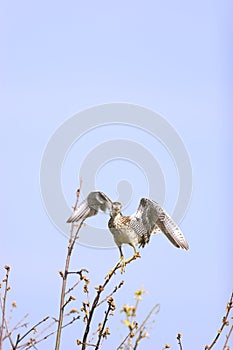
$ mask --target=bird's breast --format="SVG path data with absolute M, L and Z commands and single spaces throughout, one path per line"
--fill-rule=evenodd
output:
M 127 230 L 130 228 L 130 220 L 131 220 L 129 216 L 126 216 L 118 215 L 114 217 L 111 217 L 108 223 L 108 225 L 109 229 L 114 228 L 118 229 Z
M 120 245 L 124 243 L 128 243 L 138 244 L 138 237 L 136 233 L 132 228 L 130 225 L 130 217 L 126 217 L 122 216 L 120 217 L 110 218 L 108 225 L 110 231 L 113 235 L 115 241 L 117 245 Z

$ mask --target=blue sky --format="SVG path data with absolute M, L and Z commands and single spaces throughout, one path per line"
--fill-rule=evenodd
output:
M 113 333 L 112 348 L 118 344 L 123 330 L 118 312 L 122 304 L 132 302 L 132 293 L 143 285 L 148 292 L 144 299 L 143 314 L 158 302 L 162 307 L 151 332 L 150 340 L 145 340 L 146 349 L 161 349 L 167 343 L 177 349 L 176 334 L 182 332 L 184 348 L 202 349 L 215 335 L 232 289 L 231 271 L 232 255 L 231 215 L 232 177 L 232 119 L 230 113 L 232 106 L 231 96 L 232 88 L 230 61 L 231 11 L 232 7 L 229 1 L 176 1 L 144 1 L 92 2 L 70 1 L 66 3 L 54 1 L 46 2 L 14 1 L 1 5 L 0 26 L 2 54 L 0 58 L 1 76 L 1 202 L 2 224 L 0 265 L 10 264 L 12 268 L 10 298 L 18 302 L 17 317 L 29 312 L 33 322 L 48 314 L 56 317 L 60 290 L 60 281 L 57 271 L 63 269 L 67 240 L 52 223 L 47 214 L 41 196 L 39 179 L 41 162 L 46 145 L 58 127 L 75 114 L 93 106 L 115 102 L 122 102 L 143 106 L 162 115 L 182 139 L 190 158 L 193 174 L 193 190 L 189 208 L 180 225 L 190 244 L 190 252 L 175 250 L 162 235 L 155 236 L 141 253 L 143 258 L 130 264 L 124 276 L 127 285 L 117 295 L 118 310 L 116 318 L 111 320 L 110 327 Z M 63 164 L 62 173 L 62 186 L 68 206 L 73 204 L 80 161 L 101 141 L 123 138 L 145 145 L 159 162 L 166 179 L 166 209 L 172 211 L 177 193 L 177 182 L 174 166 L 164 148 L 139 129 L 120 127 L 100 128 L 89 132 L 73 145 Z M 121 177 L 132 183 L 135 195 L 125 212 L 129 214 L 136 210 L 140 196 L 147 195 L 148 185 L 144 172 L 129 162 L 113 162 L 102 168 L 96 176 L 97 187 L 113 197 L 118 178 L 112 177 L 118 167 Z M 72 262 L 72 269 L 88 267 L 94 285 L 98 284 L 118 258 L 118 251 L 113 249 L 102 250 L 77 245 Z M 76 327 L 64 332 L 64 344 L 69 344 L 69 349 L 77 349 L 72 340 Z M 54 346 L 52 341 L 41 345 L 40 350 Z M 104 225 L 102 219 L 97 218 L 91 224 Z M 116 284 L 123 276 L 116 276 Z M 107 342 L 104 348 L 110 349 Z M 132 253 L 126 248 L 126 254 Z

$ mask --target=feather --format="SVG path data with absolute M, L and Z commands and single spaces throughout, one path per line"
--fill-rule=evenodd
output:
M 132 217 L 132 221 L 134 229 L 140 237 L 140 243 L 143 248 L 145 244 L 149 242 L 151 234 L 159 231 L 162 231 L 171 242 L 174 246 L 188 250 L 189 248 L 188 244 L 184 236 L 181 231 L 177 225 L 174 221 L 159 204 L 151 200 L 146 198 L 142 198 L 140 202 L 139 206 L 136 212 Z M 135 224 L 137 221 L 137 225 Z
M 72 215 L 68 218 L 67 223 L 76 222 L 98 214 L 99 210 L 103 211 L 110 210 L 112 206 L 112 202 L 111 201 L 104 193 L 99 191 L 94 191 L 96 192 L 90 192 L 86 199 L 79 205 Z

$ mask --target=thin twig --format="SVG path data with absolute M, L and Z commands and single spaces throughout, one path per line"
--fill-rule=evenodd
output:
M 135 333 L 135 335 L 145 326 L 147 322 L 151 317 L 154 312 L 157 314 L 160 310 L 160 305 L 158 304 L 156 304 L 151 310 L 146 317 L 139 328 L 137 330 Z M 155 311 L 156 309 L 156 313 Z
M 69 294 L 72 290 L 73 290 L 79 285 L 81 281 L 80 280 L 78 281 L 71 287 L 65 292 L 65 295 Z
M 228 343 L 229 338 L 230 339 L 231 334 L 233 330 L 233 325 L 232 325 L 227 335 L 226 336 L 226 340 L 224 344 L 223 349 L 224 350 L 228 348 L 228 344 L 227 346 Z
M 115 308 L 115 304 L 113 298 L 110 296 L 108 299 L 108 307 L 106 311 L 105 310 L 105 315 L 103 323 L 100 327 L 101 327 L 99 331 L 98 338 L 96 345 L 95 350 L 98 350 L 100 347 L 100 345 L 102 338 L 107 337 L 110 333 L 105 331 L 108 330 L 105 328 L 108 320 L 108 317 L 111 311 L 114 311 L 116 307 Z
M 136 350 L 140 342 L 143 337 L 143 333 L 145 329 L 146 328 L 143 328 L 139 327 L 141 328 L 139 332 L 139 335 L 136 340 L 135 343 L 133 350 Z
M 104 283 L 98 287 L 97 288 L 97 293 L 95 298 L 90 308 L 89 316 L 88 317 L 87 322 L 84 333 L 82 342 L 79 343 L 82 344 L 82 350 L 85 350 L 87 345 L 87 339 L 90 329 L 91 322 L 96 308 L 99 302 L 100 297 L 106 286 L 109 282 L 116 271 L 117 270 L 121 267 L 121 263 L 118 263 L 108 275 L 107 275 Z M 125 264 L 127 264 L 136 259 L 138 257 L 132 256 L 131 258 L 125 261 Z
M 64 304 L 66 289 L 67 279 L 69 268 L 71 256 L 75 242 L 76 242 L 78 235 L 79 232 L 83 224 L 84 220 L 82 220 L 73 238 L 73 234 L 75 225 L 72 223 L 70 232 L 70 236 L 67 254 L 64 272 L 62 276 L 62 287 L 60 303 L 59 314 L 58 324 L 56 337 L 56 341 L 55 350 L 59 350 L 60 346 L 61 334 L 63 320 L 64 314 Z M 77 190 L 76 195 L 76 200 L 75 205 L 73 209 L 76 210 L 78 203 L 80 194 L 81 184 L 82 184 L 80 181 L 80 189 Z
M 55 320 L 52 316 L 53 321 L 47 325 L 47 327 L 43 329 L 36 335 L 34 341 L 35 339 L 36 343 L 38 343 L 42 341 L 42 337 L 41 340 L 37 340 L 44 333 L 53 326 L 55 326 L 53 325 L 59 321 L 57 320 Z M 27 347 L 27 349 L 31 348 L 32 346 L 31 344 L 29 347 L 28 342 L 25 344 L 23 344 L 18 347 L 19 349 Z M 46 339 L 47 339 L 50 334 L 51 334 L 51 335 L 55 333 L 57 331 L 53 331 L 50 333 L 43 337 Z
M 81 191 L 83 180 L 82 182 L 82 177 L 80 180 L 80 186 L 78 190 L 76 192 L 76 201 L 74 207 L 73 206 L 74 212 L 77 208 L 78 204 Z
M 12 348 L 13 346 L 13 341 L 11 337 L 12 331 L 10 331 L 8 325 L 10 322 L 12 318 L 13 311 L 13 307 L 10 311 L 10 314 L 7 322 L 6 317 L 5 320 L 5 335 L 3 337 L 2 341 L 4 341 L 7 337 L 9 340 Z M 2 304 L 1 307 L 2 309 Z
M 82 220 L 79 226 L 73 239 L 70 239 L 66 261 L 65 266 L 65 270 L 63 276 L 62 288 L 60 304 L 59 315 L 57 332 L 56 341 L 55 350 L 59 350 L 60 346 L 60 344 L 62 325 L 64 312 L 64 308 L 66 304 L 64 301 L 65 299 L 65 294 L 67 281 L 68 271 L 70 263 L 71 256 L 74 245 L 75 242 L 78 236 L 78 234 L 81 228 L 84 221 L 85 220 Z
M 24 334 L 21 337 L 19 333 L 17 336 L 16 342 L 13 348 L 12 349 L 12 350 L 16 350 L 18 346 L 19 343 L 29 334 L 34 331 L 35 331 L 36 327 L 37 327 L 41 324 L 45 322 L 49 319 L 49 316 L 47 316 L 32 327 Z
M 6 274 L 5 279 L 2 281 L 5 282 L 5 286 L 3 298 L 2 311 L 2 318 L 0 328 L 0 350 L 2 350 L 3 334 L 4 327 L 5 321 L 6 303 L 8 289 L 9 275 L 10 270 L 10 266 L 6 265 L 5 264 Z
M 45 340 L 56 333 L 56 331 L 54 331 L 48 334 L 42 338 L 38 340 L 35 339 L 34 341 L 36 342 L 34 344 L 30 344 L 28 347 L 28 343 L 26 346 L 25 344 L 21 347 L 24 348 L 26 349 L 24 350 L 28 350 L 35 346 L 35 344 L 37 344 Z M 26 348 L 24 347 L 27 346 Z M 19 348 L 21 348 L 20 346 Z
M 132 308 L 132 312 L 131 316 L 130 323 L 129 327 L 131 332 L 132 332 L 131 328 L 133 327 L 131 326 L 136 324 L 135 319 L 136 317 L 139 304 L 140 299 L 141 301 L 141 296 L 140 298 L 137 296 L 135 305 L 133 309 Z M 132 334 L 128 339 L 128 343 L 127 348 L 131 349 L 132 347 L 132 339 L 134 335 L 133 336 L 133 332 Z
M 98 288 L 96 297 L 95 298 L 91 307 L 90 312 L 88 317 L 87 322 L 84 333 L 82 342 L 79 344 L 82 344 L 82 350 L 85 350 L 87 343 L 86 345 L 88 335 L 90 330 L 90 326 L 94 312 L 97 306 L 101 294 L 104 289 L 104 288 L 109 281 L 109 280 L 110 279 L 106 280 L 103 286 L 100 285 Z
M 119 284 L 117 287 L 116 285 L 112 292 L 97 304 L 97 308 L 98 307 L 105 302 L 115 293 L 116 293 L 117 290 L 121 288 L 124 283 L 123 279 Z
M 27 327 L 28 323 L 22 323 L 29 315 L 29 313 L 25 314 L 21 320 L 10 330 L 7 329 L 7 323 L 6 325 L 7 333 L 4 338 L 4 339 L 10 337 L 14 331 L 15 331 L 20 328 L 25 327 Z M 13 348 L 12 344 L 11 345 Z
M 68 289 L 65 293 L 65 295 L 68 294 L 78 286 L 85 277 L 83 276 L 83 272 L 84 272 L 88 273 L 89 271 L 88 270 L 83 268 L 84 269 L 82 269 L 79 271 L 70 272 L 70 270 L 67 274 L 71 275 L 69 274 L 78 274 L 80 276 L 80 280 L 75 283 L 74 284 L 73 286 Z
M 128 334 L 123 340 L 117 348 L 116 350 L 120 350 L 121 348 L 126 342 L 131 335 L 133 330 L 137 327 L 137 324 L 135 324 L 133 328 L 132 326 L 132 328 Z
M 177 337 L 178 343 L 180 350 L 184 349 L 182 348 L 181 337 L 182 337 L 181 333 L 178 333 Z
M 25 327 L 27 327 L 27 323 L 22 324 L 22 322 L 29 316 L 28 312 L 27 314 L 25 314 L 23 318 L 12 328 L 14 329 L 9 330 L 8 325 L 6 319 L 5 322 L 6 334 L 4 338 L 2 339 L 8 338 L 10 342 L 12 350 L 14 347 L 14 343 L 12 339 L 12 336 L 13 332 L 20 328 Z
M 80 275 L 80 278 L 82 281 L 83 277 L 83 272 L 89 273 L 87 272 L 90 272 L 86 269 L 84 268 L 78 271 L 69 271 L 68 274 L 76 274 Z
M 82 345 L 94 347 L 96 346 L 96 344 L 90 343 L 85 343 L 85 345 L 82 341 L 78 340 L 77 341 L 77 345 Z
M 109 314 L 112 309 L 111 305 L 109 302 L 108 308 L 105 312 L 105 315 L 103 323 L 101 327 L 101 330 L 99 331 L 98 338 L 96 345 L 95 350 L 98 350 L 100 346 L 101 341 L 102 337 L 103 339 L 105 327 L 108 320 L 108 318 Z
M 232 293 L 229 301 L 226 308 L 226 313 L 222 320 L 222 324 L 220 329 L 218 331 L 216 336 L 212 342 L 210 346 L 206 345 L 205 350 L 209 350 L 213 348 L 213 347 L 217 341 L 224 328 L 228 323 L 228 321 L 227 321 L 230 311 L 233 306 L 233 293 Z
M 34 342 L 35 340 L 34 344 L 32 344 L 24 349 L 26 350 L 30 349 L 30 348 L 36 344 L 37 344 L 47 339 L 51 336 L 55 334 L 56 333 L 56 329 L 55 331 L 53 331 L 46 335 L 42 338 L 37 340 L 35 337 Z M 62 326 L 62 330 L 63 329 L 68 326 L 75 322 L 76 320 L 80 319 L 80 316 L 75 316 L 77 317 L 73 317 L 73 319 L 65 324 L 65 325 Z M 19 348 L 25 347 L 25 345 L 21 346 Z M 53 323 L 48 327 L 50 327 L 55 323 Z M 53 321 L 56 322 L 58 321 Z

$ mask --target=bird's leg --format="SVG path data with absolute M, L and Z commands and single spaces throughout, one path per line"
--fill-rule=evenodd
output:
M 133 247 L 134 251 L 134 255 L 125 261 L 124 256 L 122 250 L 120 246 L 118 247 L 120 252 L 120 258 L 116 264 L 109 272 L 106 276 L 105 279 L 110 279 L 111 277 L 114 273 L 117 268 L 118 268 L 119 264 L 121 264 L 121 273 L 125 272 L 125 268 L 126 264 L 137 258 L 141 257 L 139 252 L 137 252 L 136 248 L 133 244 L 129 244 Z
M 121 266 L 121 272 L 125 271 L 124 270 L 125 265 L 124 262 L 124 256 L 121 248 L 119 245 L 118 249 L 119 247 L 120 254 L 120 258 L 116 264 L 109 272 L 105 278 L 108 279 L 110 278 L 115 271 L 119 264 L 122 264 L 120 263 L 124 264 L 123 271 Z
M 135 258 L 139 258 L 141 257 L 139 251 L 138 253 L 134 244 L 130 243 L 131 247 L 132 246 L 134 250 L 134 255 L 128 259 L 124 261 L 124 263 L 125 265 L 131 261 L 137 259 Z
M 121 263 L 121 274 L 125 272 L 125 268 L 128 260 L 125 260 L 124 257 L 121 247 L 119 245 L 120 257 L 120 258 L 116 266 L 118 266 L 119 263 Z

